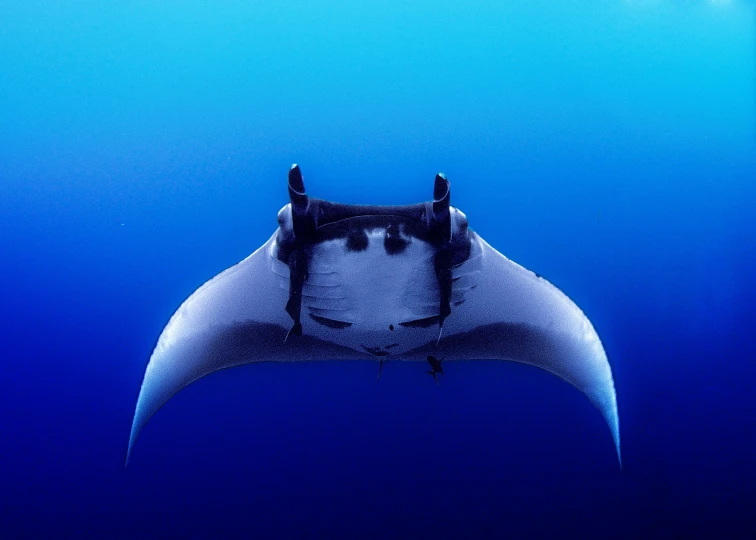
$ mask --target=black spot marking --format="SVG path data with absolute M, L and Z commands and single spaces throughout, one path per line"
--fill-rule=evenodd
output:
M 387 254 L 391 255 L 395 255 L 403 253 L 409 244 L 409 242 L 401 237 L 399 233 L 398 226 L 394 223 L 392 223 L 387 227 L 384 239 L 384 247 Z
M 394 331 L 394 325 L 392 324 L 389 325 L 389 330 L 392 331 Z
M 457 307 L 463 304 L 466 301 L 463 299 L 458 301 L 457 301 L 452 304 L 454 305 L 452 306 Z
M 404 322 L 399 323 L 401 327 L 416 328 L 427 328 L 432 326 L 438 324 L 440 320 L 440 316 L 433 316 L 427 318 Z
M 316 322 L 320 324 L 329 328 L 338 329 L 344 329 L 352 326 L 352 323 L 341 321 L 336 320 L 309 314 L 310 318 Z
M 354 252 L 364 251 L 368 247 L 369 241 L 368 237 L 364 229 L 353 228 L 348 232 L 346 240 L 346 247 L 347 251 Z

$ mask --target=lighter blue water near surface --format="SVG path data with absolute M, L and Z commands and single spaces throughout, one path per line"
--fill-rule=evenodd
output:
M 753 537 L 756 533 L 755 395 L 756 133 L 756 34 L 752 2 L 659 1 L 590 2 L 294 2 L 280 3 L 140 2 L 5 2 L 0 23 L 0 406 L 0 536 L 4 538 L 227 537 L 583 537 Z M 128 468 L 122 468 L 133 410 L 147 359 L 164 324 L 183 299 L 205 280 L 249 254 L 274 232 L 277 212 L 287 201 L 286 170 L 299 162 L 311 195 L 344 203 L 405 204 L 430 199 L 434 174 L 443 170 L 452 182 L 452 204 L 465 211 L 473 228 L 502 253 L 549 279 L 573 298 L 595 324 L 613 367 L 619 403 L 625 470 L 619 471 L 607 427 L 583 395 L 551 375 L 522 365 L 477 362 L 450 364 L 439 388 L 418 364 L 388 363 L 378 385 L 374 361 L 246 366 L 210 375 L 179 393 L 146 425 Z

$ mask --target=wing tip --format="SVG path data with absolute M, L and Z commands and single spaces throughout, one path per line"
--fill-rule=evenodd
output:
M 134 414 L 124 463 L 124 467 L 127 467 L 130 461 L 132 452 L 138 437 L 143 427 L 161 405 L 156 408 L 151 407 L 149 411 L 145 411 L 145 388 L 143 383 L 137 402 Z
M 616 404 L 616 397 L 614 397 L 614 405 L 608 410 L 602 410 L 603 415 L 611 433 L 620 469 L 623 470 L 623 464 L 621 452 L 619 421 L 619 417 Z
M 131 456 L 132 451 L 140 430 L 137 423 L 137 415 L 135 414 L 133 421 L 125 457 L 124 464 L 124 468 L 126 468 L 130 462 Z
M 621 453 L 621 449 L 619 429 L 619 423 L 617 418 L 616 424 L 612 428 L 612 434 L 616 451 L 618 461 L 621 472 L 623 469 L 623 462 Z

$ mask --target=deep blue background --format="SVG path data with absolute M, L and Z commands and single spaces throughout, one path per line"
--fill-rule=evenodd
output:
M 226 537 L 567 536 L 582 537 L 754 537 L 756 533 L 756 283 L 756 150 L 754 94 L 756 44 L 753 6 L 745 1 L 473 2 L 352 3 L 322 2 L 77 2 L 4 1 L 0 27 L 0 538 Z M 603 339 L 616 379 L 625 469 L 619 470 L 607 427 L 583 395 L 553 376 L 524 365 L 476 362 L 450 364 L 439 388 L 417 364 L 388 363 L 378 385 L 373 361 L 246 366 L 211 375 L 180 392 L 146 425 L 127 470 L 122 463 L 143 369 L 161 329 L 179 303 L 203 281 L 246 256 L 273 233 L 277 210 L 287 202 L 285 175 L 291 162 L 301 163 L 310 194 L 347 203 L 401 204 L 430 199 L 434 173 L 443 169 L 452 181 L 452 203 L 465 211 L 473 227 L 503 254 L 551 279 L 583 308 Z

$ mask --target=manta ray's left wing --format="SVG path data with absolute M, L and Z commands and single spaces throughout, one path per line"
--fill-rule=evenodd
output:
M 279 284 L 280 279 L 271 268 L 270 250 L 276 235 L 247 258 L 208 281 L 190 296 L 173 315 L 161 334 L 147 366 L 140 392 L 132 425 L 127 456 L 127 461 L 139 432 L 152 415 L 178 391 L 192 382 L 214 371 L 246 363 L 262 361 L 299 361 L 354 358 L 361 355 L 353 350 L 309 336 L 299 336 L 295 339 L 285 340 L 291 320 L 284 309 L 289 295 Z
M 469 259 L 454 270 L 452 300 L 456 302 L 444 326 L 443 335 L 437 345 L 431 343 L 407 354 L 412 359 L 424 358 L 426 354 L 445 356 L 449 359 L 506 360 L 529 364 L 551 372 L 582 391 L 601 412 L 611 431 L 620 463 L 620 442 L 618 413 L 612 372 L 602 345 L 592 324 L 576 304 L 548 281 L 508 259 L 489 245 L 479 235 L 474 235 Z

